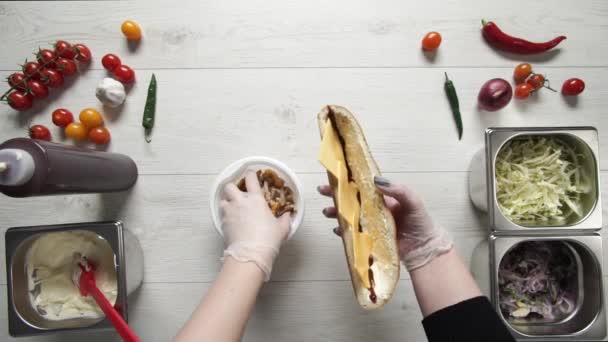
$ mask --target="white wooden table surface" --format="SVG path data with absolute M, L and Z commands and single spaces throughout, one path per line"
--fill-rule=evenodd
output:
M 95 84 L 106 74 L 99 61 L 105 53 L 115 53 L 136 70 L 137 79 L 122 112 L 104 113 L 113 138 L 110 150 L 130 155 L 137 162 L 141 176 L 132 192 L 124 194 L 64 196 L 16 200 L 0 196 L 0 230 L 15 226 L 121 219 L 138 237 L 145 252 L 145 277 L 143 287 L 130 301 L 131 325 L 144 341 L 168 341 L 187 318 L 218 272 L 222 243 L 213 228 L 208 211 L 209 188 L 217 173 L 230 162 L 248 155 L 265 155 L 281 159 L 297 172 L 305 188 L 306 214 L 302 227 L 282 251 L 270 283 L 264 287 L 246 334 L 245 341 L 425 341 L 419 310 L 406 271 L 392 302 L 379 312 L 362 312 L 354 300 L 340 241 L 329 231 L 335 224 L 322 218 L 320 210 L 330 202 L 316 194 L 315 187 L 327 179 L 316 158 L 319 141 L 314 115 L 327 103 L 343 104 L 357 114 L 379 165 L 389 178 L 409 184 L 423 195 L 437 220 L 450 230 L 463 257 L 470 261 L 472 249 L 487 236 L 486 217 L 475 211 L 467 195 L 467 169 L 471 156 L 483 146 L 483 130 L 489 126 L 593 125 L 600 130 L 602 191 L 608 194 L 608 1 L 531 1 L 443 0 L 410 1 L 282 0 L 213 1 L 166 1 L 0 2 L 0 75 L 7 76 L 38 47 L 58 39 L 88 44 L 95 58 L 89 69 L 27 114 L 18 114 L 6 106 L 0 107 L 0 141 L 24 134 L 28 120 L 51 127 L 50 111 L 62 106 L 76 113 L 86 107 L 102 108 L 94 95 Z M 559 95 L 545 90 L 524 103 L 513 102 L 498 113 L 478 112 L 475 99 L 480 86 L 491 77 L 510 79 L 514 66 L 524 60 L 531 61 L 538 72 L 547 74 L 555 88 L 570 76 L 584 79 L 588 87 L 575 103 L 568 103 Z M 495 21 L 508 32 L 540 41 L 562 34 L 569 36 L 558 51 L 543 57 L 523 58 L 494 51 L 481 39 L 480 24 L 481 17 Z M 148 81 L 154 72 L 159 82 L 156 127 L 151 145 L 144 142 L 141 119 Z M 451 114 L 443 92 L 444 71 L 448 72 L 458 90 L 465 130 L 463 140 L 458 142 Z M 5 260 L 3 249 L 0 253 L 0 341 L 12 341 L 7 328 Z M 19 341 L 119 341 L 111 332 L 26 338 Z M 136 49 L 129 47 L 120 32 L 120 23 L 129 17 L 137 21 L 144 29 L 144 39 Z M 441 32 L 444 40 L 434 61 L 426 58 L 419 49 L 421 37 L 432 29 Z M 604 199 L 603 217 L 608 217 L 608 200 Z

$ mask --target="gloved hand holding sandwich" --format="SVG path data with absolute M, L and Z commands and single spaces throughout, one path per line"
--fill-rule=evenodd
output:
M 318 115 L 319 128 L 322 138 L 319 160 L 327 170 L 330 185 L 319 186 L 319 192 L 324 195 L 333 197 L 335 206 L 324 209 L 325 216 L 338 219 L 339 225 L 335 232 L 342 237 L 353 286 L 358 303 L 365 309 L 379 308 L 389 301 L 399 279 L 400 259 L 409 271 L 422 267 L 437 256 L 447 252 L 452 248 L 452 242 L 445 230 L 433 222 L 419 197 L 405 186 L 392 183 L 382 176 L 370 152 L 361 128 L 354 117 L 347 109 L 337 106 L 326 106 Z

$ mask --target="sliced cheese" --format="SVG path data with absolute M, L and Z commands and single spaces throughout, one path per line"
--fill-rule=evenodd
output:
M 343 149 L 337 133 L 333 127 L 331 120 L 327 119 L 324 129 L 319 156 L 319 160 L 324 167 L 335 177 L 338 178 L 339 171 L 338 164 L 340 161 L 345 168 L 345 161 Z
M 340 213 L 343 217 L 353 228 L 357 229 L 360 205 L 357 197 L 358 189 L 356 185 L 348 180 L 347 168 L 344 162 L 338 160 L 338 175 L 336 176 L 338 180 L 337 199 L 340 211 Z M 355 216 L 357 221 L 355 223 Z
M 341 142 L 330 120 L 327 120 L 325 126 L 319 155 L 319 159 L 323 166 L 336 178 L 338 183 L 336 200 L 340 215 L 350 228 L 343 233 L 351 234 L 353 243 L 354 263 L 354 268 L 364 287 L 369 288 L 371 287 L 369 276 L 369 258 L 371 254 L 373 242 L 370 235 L 365 232 L 359 232 L 360 204 L 357 197 L 358 191 L 357 185 L 348 179 L 348 171 Z
M 369 274 L 370 267 L 369 264 L 369 258 L 371 254 L 372 250 L 372 246 L 373 242 L 370 235 L 365 232 L 359 232 L 358 229 L 353 229 L 353 242 L 355 251 L 354 256 L 355 269 L 362 282 L 363 286 L 369 289 L 371 286 Z

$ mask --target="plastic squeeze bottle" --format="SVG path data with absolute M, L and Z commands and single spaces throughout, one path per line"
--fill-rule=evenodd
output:
M 26 138 L 15 138 L 0 144 L 0 192 L 12 197 L 24 197 L 59 194 L 117 192 L 125 190 L 133 186 L 137 179 L 138 173 L 136 165 L 132 159 L 124 155 L 71 146 Z

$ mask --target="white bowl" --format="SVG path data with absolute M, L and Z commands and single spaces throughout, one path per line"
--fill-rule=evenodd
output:
M 234 162 L 227 167 L 219 174 L 211 188 L 210 201 L 211 216 L 216 229 L 221 236 L 223 236 L 221 218 L 221 214 L 219 208 L 219 203 L 224 197 L 223 190 L 225 185 L 230 182 L 236 183 L 243 178 L 248 170 L 272 169 L 281 177 L 294 192 L 296 211 L 296 215 L 292 215 L 288 240 L 292 237 L 299 227 L 303 219 L 304 213 L 304 200 L 302 194 L 302 187 L 300 182 L 295 173 L 283 163 L 277 160 L 271 158 L 260 156 L 252 156 Z

